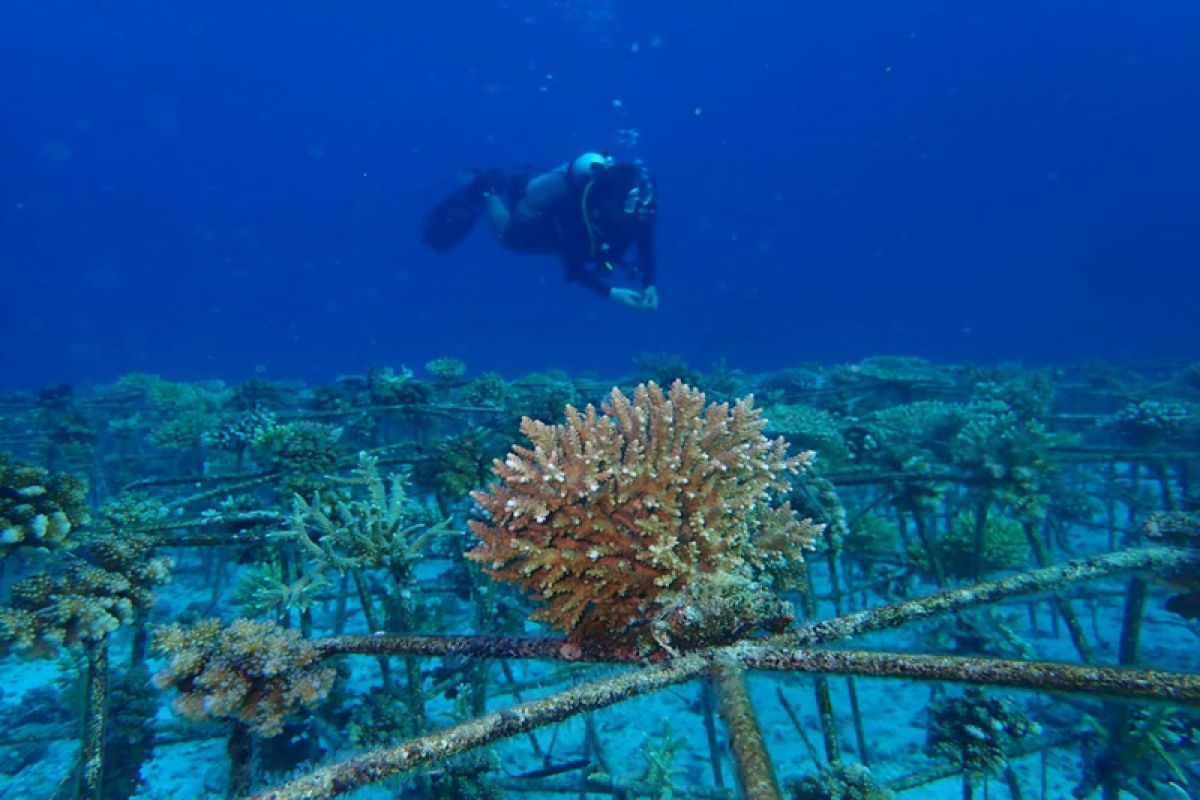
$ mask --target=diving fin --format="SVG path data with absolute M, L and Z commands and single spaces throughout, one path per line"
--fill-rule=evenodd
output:
M 502 178 L 497 170 L 478 173 L 472 182 L 451 194 L 436 205 L 425 218 L 421 228 L 421 241 L 437 252 L 448 252 L 462 242 L 471 231 L 483 212 L 485 193 L 495 190 L 495 186 Z

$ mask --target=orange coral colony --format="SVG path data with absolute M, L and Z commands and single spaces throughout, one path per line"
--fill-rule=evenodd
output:
M 791 619 L 790 607 L 770 593 L 770 569 L 783 561 L 795 562 L 821 531 L 821 526 L 795 517 L 788 505 L 771 506 L 772 495 L 789 489 L 788 476 L 809 467 L 813 452 L 788 457 L 786 442 L 763 437 L 764 421 L 749 396 L 733 404 L 707 404 L 704 393 L 677 381 L 666 395 L 654 382 L 639 386 L 631 399 L 615 388 L 601 409 L 566 407 L 566 424 L 552 425 L 526 418 L 521 428 L 533 448 L 514 445 L 506 460 L 493 463 L 498 484 L 472 495 L 491 520 L 471 522 L 471 530 L 483 543 L 467 554 L 495 578 L 515 583 L 547 604 L 532 616 L 567 632 L 573 641 L 643 652 L 655 645 L 669 652 L 732 640 L 757 627 L 779 628 Z

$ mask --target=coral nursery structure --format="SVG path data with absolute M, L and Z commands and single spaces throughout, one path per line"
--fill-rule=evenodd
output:
M 1193 364 L 1036 370 L 940 365 L 902 357 L 750 375 L 722 369 L 707 374 L 665 355 L 643 358 L 633 379 L 602 383 L 556 373 L 506 380 L 449 358 L 430 362 L 422 375 L 386 366 L 318 388 L 256 380 L 237 386 L 132 376 L 111 385 L 5 395 L 0 405 L 0 566 L 0 669 L 5 670 L 0 798 L 269 798 L 562 796 L 683 798 L 1132 797 L 1200 797 L 1200 663 L 1194 646 L 1200 602 L 1198 385 Z

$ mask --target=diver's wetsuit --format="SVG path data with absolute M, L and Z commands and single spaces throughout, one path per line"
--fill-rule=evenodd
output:
M 642 213 L 617 213 L 601 214 L 586 201 L 590 182 L 573 174 L 569 164 L 538 176 L 510 176 L 503 194 L 504 203 L 511 212 L 511 219 L 499 236 L 502 246 L 517 252 L 556 254 L 563 259 L 566 280 L 579 283 L 598 294 L 607 296 L 610 290 L 608 276 L 617 266 L 633 266 L 644 289 L 655 285 L 654 220 L 653 205 Z M 622 260 L 622 254 L 636 244 L 636 265 L 629 265 Z

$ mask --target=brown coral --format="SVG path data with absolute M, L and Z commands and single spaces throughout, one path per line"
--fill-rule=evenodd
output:
M 168 666 L 155 675 L 155 684 L 161 688 L 175 687 L 180 693 L 172 705 L 176 712 L 189 719 L 202 720 L 230 717 L 239 719 L 258 735 L 273 736 L 281 732 L 284 718 L 303 706 L 310 707 L 320 702 L 331 689 L 335 675 L 335 669 L 318 667 L 318 651 L 297 632 L 269 623 L 240 619 L 225 627 L 219 619 L 208 619 L 189 628 L 179 625 L 162 626 L 155 631 L 153 648 L 168 657 Z
M 467 555 L 495 577 L 518 584 L 548 604 L 533 615 L 567 632 L 575 640 L 617 646 L 645 646 L 651 638 L 666 649 L 694 647 L 732 638 L 759 625 L 784 623 L 791 612 L 766 589 L 765 569 L 781 559 L 797 560 L 818 534 L 821 526 L 797 519 L 786 504 L 775 509 L 768 503 L 771 492 L 787 489 L 786 475 L 807 468 L 813 453 L 787 458 L 785 441 L 763 437 L 764 419 L 748 397 L 731 406 L 706 403 L 704 393 L 676 381 L 667 395 L 654 383 L 638 386 L 631 400 L 615 388 L 601 410 L 566 408 L 566 424 L 551 425 L 525 418 L 521 426 L 533 449 L 515 445 L 505 461 L 495 461 L 493 471 L 501 483 L 473 495 L 492 522 L 472 522 L 471 529 L 484 542 Z
M 158 601 L 152 587 L 168 581 L 172 562 L 166 558 L 151 558 L 153 539 L 135 534 L 106 534 L 94 536 L 88 541 L 79 558 L 73 559 L 51 571 L 23 578 L 12 586 L 9 606 L 0 608 L 0 654 L 14 650 L 31 657 L 54 657 L 60 648 L 98 642 L 122 626 L 129 624 Z

